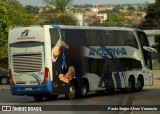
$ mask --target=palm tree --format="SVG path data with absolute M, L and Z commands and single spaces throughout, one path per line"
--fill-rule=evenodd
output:
M 57 12 L 53 12 L 54 14 L 54 18 L 52 19 L 52 23 L 55 22 L 57 24 L 71 24 L 75 25 L 77 21 L 76 20 L 74 17 L 66 12 L 66 7 L 72 3 L 72 0 L 44 0 L 42 1 L 48 5 L 54 5 L 56 7 L 55 11 Z
M 61 14 L 58 15 L 64 15 L 66 12 L 66 8 L 70 3 L 71 5 L 72 0 L 42 0 L 46 3 L 48 4 L 46 5 L 54 5 L 56 7 L 56 11 Z

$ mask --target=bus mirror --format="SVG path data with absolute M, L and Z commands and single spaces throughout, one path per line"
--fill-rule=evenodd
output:
M 144 49 L 150 52 L 153 52 L 157 53 L 157 50 L 153 48 L 149 47 L 143 46 L 143 50 Z

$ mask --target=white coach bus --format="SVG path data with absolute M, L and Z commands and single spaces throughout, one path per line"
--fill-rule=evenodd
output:
M 122 89 L 128 92 L 139 91 L 143 89 L 143 86 L 147 85 L 149 86 L 153 85 L 153 75 L 152 70 L 151 52 L 153 49 L 149 47 L 149 43 L 146 34 L 141 30 L 137 29 L 114 27 L 83 27 L 75 26 L 53 25 L 38 25 L 34 26 L 24 26 L 11 28 L 9 32 L 8 48 L 10 76 L 10 81 L 11 91 L 13 95 L 24 95 L 33 96 L 35 100 L 40 101 L 44 99 L 51 99 L 56 97 L 60 94 L 65 94 L 68 99 L 73 99 L 80 96 L 85 97 L 88 92 L 94 91 L 99 92 L 108 91 L 112 91 Z

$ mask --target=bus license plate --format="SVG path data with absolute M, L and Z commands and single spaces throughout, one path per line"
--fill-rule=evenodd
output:
M 25 88 L 25 90 L 32 90 L 32 88 Z

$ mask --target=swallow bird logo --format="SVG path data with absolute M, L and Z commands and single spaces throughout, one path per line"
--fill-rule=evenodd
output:
M 26 29 L 23 31 L 22 30 L 21 37 L 27 37 L 29 33 L 30 30 Z

